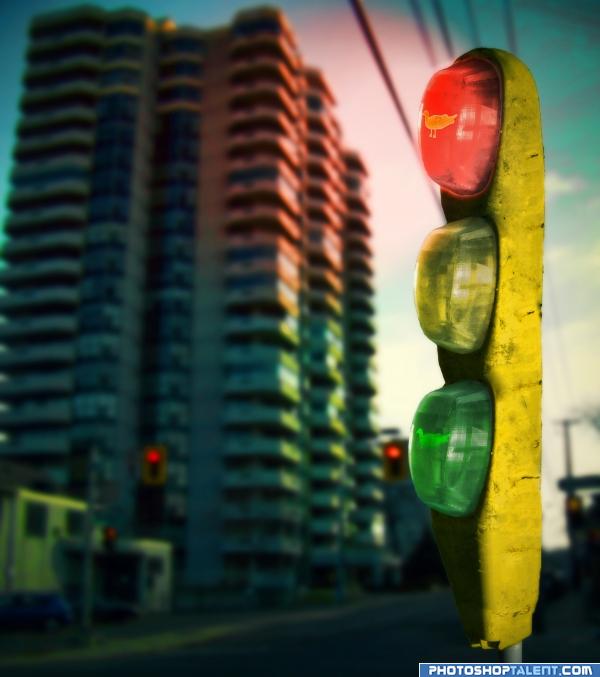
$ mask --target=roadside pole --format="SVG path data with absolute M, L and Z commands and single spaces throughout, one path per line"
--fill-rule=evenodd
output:
M 93 588 L 93 575 L 94 533 L 94 523 L 96 492 L 96 476 L 97 454 L 96 447 L 90 448 L 86 490 L 86 497 L 87 509 L 85 515 L 82 569 L 81 623 L 81 627 L 85 634 L 91 632 L 92 622 Z
M 499 651 L 500 657 L 500 661 L 503 663 L 522 663 L 522 641 L 515 644 L 504 649 Z

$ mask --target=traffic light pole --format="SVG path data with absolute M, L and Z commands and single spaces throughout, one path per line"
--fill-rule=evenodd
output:
M 515 644 L 504 649 L 499 651 L 500 657 L 500 661 L 504 663 L 522 663 L 522 641 Z
M 82 571 L 81 612 L 81 625 L 83 632 L 87 634 L 91 630 L 92 624 L 93 589 L 94 543 L 94 522 L 96 491 L 96 474 L 97 454 L 96 447 L 91 447 L 89 454 L 89 459 L 85 498 L 87 506 L 85 514 Z

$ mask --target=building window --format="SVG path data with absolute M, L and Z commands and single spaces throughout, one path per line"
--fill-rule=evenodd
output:
M 47 533 L 48 511 L 47 506 L 39 503 L 26 503 L 25 526 L 25 531 L 28 536 L 41 537 L 45 537 Z

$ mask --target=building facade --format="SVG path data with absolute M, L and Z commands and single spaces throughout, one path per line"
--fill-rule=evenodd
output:
M 301 585 L 330 585 L 349 568 L 367 579 L 381 566 L 383 535 L 381 466 L 374 419 L 374 289 L 366 169 L 359 154 L 345 147 L 335 113 L 335 99 L 322 73 L 303 64 L 291 27 L 278 9 L 262 8 L 240 12 L 228 26 L 212 29 L 185 27 L 132 10 L 108 11 L 88 6 L 35 18 L 31 27 L 9 205 L 0 304 L 1 373 L 0 455 L 45 469 L 59 486 L 69 487 L 71 459 L 95 446 L 115 497 L 106 517 L 126 531 L 135 531 L 137 468 L 144 445 L 161 443 L 168 449 L 168 478 L 164 491 L 164 521 L 152 534 L 174 542 L 178 582 L 200 588 L 289 591 Z

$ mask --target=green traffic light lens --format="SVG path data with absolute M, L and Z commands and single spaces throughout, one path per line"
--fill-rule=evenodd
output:
M 456 353 L 470 353 L 481 347 L 487 334 L 495 296 L 497 260 L 495 231 L 484 218 L 472 217 L 448 224 L 431 232 L 424 242 L 419 255 L 415 276 L 415 300 L 420 324 L 425 334 L 438 345 Z
M 484 384 L 476 381 L 460 381 L 430 393 L 420 402 L 412 424 L 409 452 L 409 465 L 416 491 L 421 500 L 431 508 L 450 516 L 466 516 L 472 514 L 476 508 L 486 479 L 492 448 L 492 404 L 490 392 Z

